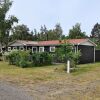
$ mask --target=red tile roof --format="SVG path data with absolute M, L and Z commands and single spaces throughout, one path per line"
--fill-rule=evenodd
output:
M 78 44 L 88 41 L 88 39 L 70 39 L 66 41 L 70 42 L 68 43 L 74 44 Z
M 55 45 L 59 45 L 66 42 L 67 43 L 73 44 L 74 45 L 78 45 L 84 42 L 89 41 L 93 44 L 95 45 L 95 43 L 94 43 L 88 39 L 69 39 L 65 40 L 60 40 L 62 41 L 58 40 L 44 41 L 38 41 L 40 42 L 36 41 L 30 41 L 22 40 L 18 40 L 18 42 L 23 44 L 26 45 L 39 46 L 46 46 Z
M 41 41 L 37 43 L 40 45 L 59 45 L 60 43 L 60 41 L 58 40 L 53 40 L 49 41 Z
M 46 41 L 42 41 L 38 42 L 38 45 L 44 46 L 47 45 L 58 45 L 65 42 L 68 43 L 73 44 L 73 45 L 82 43 L 88 40 L 89 39 L 71 39 L 67 40 L 64 41 L 63 39 L 62 41 L 56 40 Z

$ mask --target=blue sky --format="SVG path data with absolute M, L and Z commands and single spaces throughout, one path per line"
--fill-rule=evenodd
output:
M 100 22 L 100 0 L 13 0 L 13 5 L 8 14 L 15 15 L 19 20 L 19 24 L 23 24 L 27 25 L 30 29 L 31 30 L 33 30 L 35 27 L 38 31 L 40 28 L 40 26 L 45 24 L 49 29 L 54 27 L 56 23 L 60 23 L 63 29 L 64 33 L 65 34 L 67 35 L 69 31 L 72 27 L 74 25 L 78 22 L 82 24 L 81 25 L 82 31 L 84 31 L 89 35 L 94 24 L 98 22 L 99 24 Z

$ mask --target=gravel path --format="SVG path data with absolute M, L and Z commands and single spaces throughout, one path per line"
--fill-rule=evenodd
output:
M 11 86 L 11 85 L 4 82 L 0 82 L 0 100 L 34 100 L 25 90 L 18 88 L 15 86 Z

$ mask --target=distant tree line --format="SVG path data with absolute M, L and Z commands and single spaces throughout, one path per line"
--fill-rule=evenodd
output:
M 78 22 L 74 27 L 73 25 L 73 28 L 69 30 L 69 32 L 68 36 L 64 35 L 63 32 L 61 25 L 59 24 L 60 23 L 56 24 L 54 29 L 46 29 L 48 28 L 44 25 L 45 26 L 41 26 L 39 33 L 36 29 L 33 29 L 35 30 L 30 32 L 29 28 L 25 25 L 19 25 L 13 28 L 12 31 L 12 35 L 10 36 L 11 40 L 26 40 L 41 41 L 56 40 L 66 39 L 70 38 L 68 39 L 76 39 L 83 38 L 87 38 L 86 33 L 81 31 L 81 26 Z

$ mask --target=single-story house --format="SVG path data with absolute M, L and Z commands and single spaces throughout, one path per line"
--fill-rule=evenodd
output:
M 17 40 L 11 43 L 10 44 L 8 48 L 9 53 L 11 50 L 32 50 L 32 52 L 49 52 L 54 53 L 56 48 L 60 46 L 60 45 L 63 41 L 64 40 L 60 41 L 59 40 L 43 41 L 29 41 L 21 40 Z M 97 45 L 90 40 L 88 39 L 69 39 L 65 41 L 67 42 L 65 43 L 69 43 L 72 44 L 75 52 L 77 52 L 79 49 L 81 52 L 80 63 L 88 63 L 95 62 L 95 46 Z

